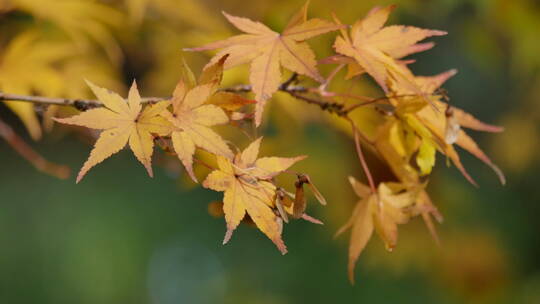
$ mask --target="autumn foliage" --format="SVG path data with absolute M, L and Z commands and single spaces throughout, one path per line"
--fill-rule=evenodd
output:
M 348 220 L 336 235 L 351 229 L 349 251 L 349 280 L 353 282 L 356 262 L 375 231 L 390 252 L 395 248 L 398 240 L 398 225 L 407 223 L 412 217 L 421 216 L 434 239 L 438 240 L 433 220 L 442 221 L 442 217 L 428 195 L 426 188 L 438 152 L 456 167 L 470 183 L 477 184 L 461 163 L 456 144 L 493 168 L 503 185 L 505 177 L 462 128 L 490 132 L 501 132 L 502 128 L 481 122 L 466 112 L 451 105 L 449 96 L 441 86 L 457 72 L 452 70 L 433 76 L 417 76 L 408 68 L 414 61 L 406 56 L 433 48 L 434 42 L 423 42 L 425 38 L 447 35 L 444 31 L 423 29 L 411 26 L 385 25 L 395 6 L 373 8 L 365 17 L 351 23 L 343 22 L 335 15 L 328 19 L 308 18 L 306 3 L 290 20 L 284 29 L 278 32 L 259 22 L 223 13 L 224 17 L 242 33 L 223 40 L 184 49 L 191 52 L 216 51 L 197 78 L 185 61 L 179 68 L 182 76 L 175 88 L 171 88 L 169 97 L 142 98 L 134 80 L 127 98 L 87 81 L 97 100 L 73 99 L 39 99 L 24 95 L 8 95 L 20 92 L 17 82 L 3 76 L 9 65 L 0 65 L 1 97 L 23 122 L 34 139 L 43 135 L 34 108 L 29 102 L 49 104 L 43 119 L 101 131 L 88 158 L 75 178 L 78 184 L 92 168 L 127 146 L 152 177 L 152 158 L 156 146 L 164 153 L 174 155 L 193 182 L 211 190 L 223 193 L 222 208 L 226 224 L 224 244 L 229 241 L 238 225 L 248 219 L 284 253 L 288 251 L 282 236 L 284 225 L 294 218 L 318 224 L 322 222 L 306 214 L 308 196 L 304 188 L 324 206 L 327 202 L 307 173 L 294 171 L 294 165 L 309 155 L 283 157 L 259 155 L 259 147 L 265 143 L 262 136 L 253 136 L 248 146 L 240 147 L 223 136 L 215 126 L 245 130 L 258 127 L 263 123 L 265 106 L 278 91 L 289 94 L 307 107 L 314 105 L 336 117 L 346 124 L 363 173 L 351 172 L 351 176 L 334 176 L 349 182 L 358 199 Z M 330 89 L 339 76 L 350 82 L 366 81 L 370 77 L 380 88 L 381 96 L 354 96 Z M 375 153 L 393 173 L 393 179 L 375 182 L 364 155 L 365 148 Z M 249 84 L 227 87 L 221 85 L 224 71 L 241 65 L 249 65 Z M 321 35 L 334 35 L 333 56 L 318 59 L 307 41 Z M 355 111 L 366 108 L 374 110 L 379 118 L 372 134 L 363 130 Z M 30 149 L 15 136 L 9 126 L 1 122 L 0 135 L 25 157 Z M 47 53 L 34 54 L 29 49 L 25 53 L 34 66 L 47 59 Z M 37 167 L 46 172 L 60 175 L 57 167 L 42 160 Z M 296 180 L 295 185 L 281 184 L 278 177 L 282 175 L 292 175 Z M 26 47 L 24 39 L 7 52 L 7 57 Z M 199 166 L 208 169 L 207 175 L 200 181 L 194 169 Z M 327 76 L 318 70 L 321 64 L 335 66 Z M 58 108 L 76 108 L 79 112 L 71 116 Z M 212 157 L 203 159 L 197 157 L 197 150 L 205 151 Z M 43 68 L 44 78 L 54 78 L 54 72 Z M 325 193 L 330 205 L 340 203 L 332 201 L 332 193 Z M 54 91 L 43 88 L 44 95 L 55 95 Z M 348 69 L 345 76 L 338 73 L 342 68 Z M 113 56 L 117 50 L 113 48 L 106 50 Z M 366 183 L 359 181 L 364 174 Z M 91 80 L 93 75 L 82 75 Z M 73 35 L 79 35 L 75 26 Z

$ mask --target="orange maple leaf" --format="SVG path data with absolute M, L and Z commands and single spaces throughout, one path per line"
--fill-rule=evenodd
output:
M 277 247 L 284 254 L 288 251 L 281 237 L 282 227 L 282 220 L 273 210 L 275 206 L 275 197 L 276 187 L 270 180 L 297 162 L 305 158 L 304 156 L 290 158 L 272 157 L 266 157 L 258 158 L 261 137 L 253 142 L 242 152 L 237 154 L 233 160 L 217 155 L 218 169 L 210 173 L 203 183 L 204 187 L 217 191 L 224 192 L 223 208 L 227 225 L 227 231 L 223 243 L 227 243 L 230 239 L 233 232 L 247 213 L 252 219 L 256 225 Z
M 216 63 L 206 68 L 201 75 L 197 86 L 188 65 L 184 66 L 184 75 L 176 87 L 172 99 L 173 112 L 164 111 L 160 114 L 173 124 L 174 128 L 171 135 L 174 150 L 186 169 L 191 178 L 197 183 L 197 180 L 193 171 L 193 157 L 196 147 L 201 148 L 211 153 L 229 158 L 234 156 L 232 152 L 225 141 L 214 131 L 210 127 L 216 125 L 228 123 L 229 119 L 224 110 L 216 105 L 208 103 L 216 91 L 220 82 L 222 77 L 223 65 L 228 56 L 224 56 Z
M 136 157 L 145 167 L 149 175 L 153 176 L 151 164 L 151 158 L 153 153 L 154 141 L 153 134 L 164 136 L 171 132 L 171 124 L 158 115 L 171 103 L 166 101 L 147 106 L 143 109 L 140 96 L 135 81 L 131 87 L 127 101 L 117 94 L 86 81 L 99 100 L 105 107 L 88 110 L 72 117 L 55 120 L 61 123 L 82 126 L 90 128 L 103 130 L 98 138 L 90 155 L 78 174 L 76 181 L 78 183 L 91 168 L 122 149 L 128 144 Z
M 305 41 L 316 36 L 339 29 L 341 26 L 328 21 L 316 18 L 307 20 L 307 12 L 308 2 L 291 20 L 282 33 L 275 32 L 263 24 L 246 18 L 236 17 L 223 12 L 224 16 L 237 28 L 247 34 L 234 36 L 225 40 L 219 41 L 195 48 L 185 49 L 192 51 L 203 51 L 223 48 L 211 60 L 209 64 L 216 63 L 225 53 L 230 55 L 225 65 L 226 69 L 242 64 L 251 62 L 249 81 L 257 101 L 255 118 L 256 126 L 260 125 L 265 102 L 278 90 L 282 78 L 280 67 L 282 66 L 294 72 L 308 76 L 320 82 L 325 81 L 316 68 L 317 63 L 314 53 Z
M 353 25 L 350 31 L 350 36 L 344 29 L 334 43 L 334 47 L 337 52 L 352 58 L 357 62 L 361 69 L 348 74 L 357 74 L 364 71 L 374 78 L 375 80 L 386 93 L 389 92 L 387 84 L 388 79 L 392 78 L 402 83 L 402 85 L 414 86 L 406 75 L 402 72 L 402 62 L 396 60 L 417 52 L 428 50 L 435 45 L 432 43 L 416 43 L 428 37 L 433 36 L 447 35 L 445 31 L 423 29 L 411 26 L 391 26 L 383 27 L 387 20 L 390 13 L 397 7 L 393 5 L 383 8 L 377 7 L 371 10 L 365 18 L 358 21 Z

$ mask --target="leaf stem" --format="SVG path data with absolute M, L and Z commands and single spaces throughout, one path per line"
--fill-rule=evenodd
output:
M 352 128 L 356 150 L 362 167 L 365 174 L 368 180 L 369 185 L 372 192 L 376 194 L 376 189 L 373 177 L 368 166 L 364 155 L 361 147 L 360 138 L 360 133 L 354 121 L 349 118 L 348 117 L 348 121 L 350 122 Z

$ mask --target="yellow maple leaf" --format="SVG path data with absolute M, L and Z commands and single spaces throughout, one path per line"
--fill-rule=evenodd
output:
M 195 79 L 191 71 L 188 66 L 184 64 L 183 74 L 173 93 L 172 102 L 173 109 L 172 113 L 166 110 L 160 114 L 173 124 L 174 128 L 171 135 L 174 150 L 189 174 L 193 181 L 197 182 L 193 169 L 193 157 L 196 147 L 201 148 L 211 153 L 232 159 L 233 154 L 225 141 L 214 131 L 209 127 L 226 123 L 230 120 L 224 110 L 216 105 L 208 103 L 216 91 L 222 77 L 223 65 L 227 56 L 223 56 L 221 60 L 214 64 L 205 68 L 199 79 L 199 85 L 195 85 Z
M 12 0 L 13 4 L 19 9 L 27 12 L 39 18 L 52 22 L 68 34 L 71 39 L 80 47 L 87 48 L 90 46 L 90 42 L 95 42 L 102 46 L 114 63 L 117 62 L 122 58 L 122 51 L 110 29 L 112 27 L 118 28 L 122 25 L 124 18 L 122 14 L 111 7 L 97 1 L 77 0 L 57 0 L 53 1 L 45 0 Z
M 374 78 L 374 79 L 387 94 L 389 91 L 387 83 L 390 78 L 401 83 L 402 86 L 408 86 L 414 89 L 414 84 L 402 70 L 403 63 L 396 60 L 411 54 L 427 50 L 433 47 L 434 43 L 416 43 L 428 37 L 446 35 L 445 31 L 423 29 L 411 26 L 389 26 L 383 27 L 387 20 L 390 13 L 397 7 L 393 5 L 383 8 L 377 7 L 370 11 L 366 17 L 356 22 L 352 27 L 349 35 L 346 31 L 342 30 L 342 35 L 337 38 L 334 44 L 334 48 L 338 53 L 355 59 L 361 69 L 356 69 L 348 74 L 353 76 L 364 71 Z
M 356 205 L 350 218 L 336 233 L 336 237 L 350 228 L 351 230 L 349 249 L 349 259 L 348 268 L 349 280 L 354 284 L 354 269 L 359 256 L 366 246 L 372 235 L 374 230 L 376 231 L 385 244 L 387 250 L 391 252 L 397 243 L 398 234 L 397 225 L 406 223 L 410 217 L 422 211 L 414 207 L 423 186 L 412 185 L 408 186 L 401 183 L 380 183 L 375 194 L 372 192 L 369 187 L 359 182 L 353 177 L 348 177 L 354 191 L 360 199 Z
M 429 135 L 423 136 L 424 138 L 431 137 L 433 146 L 437 147 L 441 152 L 448 156 L 465 177 L 472 183 L 476 185 L 476 183 L 463 166 L 459 157 L 453 146 L 454 143 L 466 150 L 491 167 L 497 175 L 501 183 L 505 184 L 505 178 L 503 173 L 477 145 L 475 142 L 461 127 L 467 128 L 480 131 L 493 132 L 502 132 L 503 128 L 496 126 L 490 125 L 480 121 L 470 114 L 458 108 L 451 106 L 440 100 L 442 98 L 436 95 L 432 96 L 439 87 L 452 76 L 456 74 L 456 70 L 451 70 L 434 76 L 428 77 L 424 76 L 418 77 L 414 76 L 405 66 L 403 70 L 407 72 L 424 95 L 429 95 L 432 103 L 438 110 L 438 112 L 432 108 L 422 106 L 404 115 L 408 117 L 408 122 L 416 131 L 427 128 Z M 390 82 L 393 91 L 398 95 L 416 94 L 415 93 L 395 82 Z M 405 97 L 403 98 L 394 98 L 390 100 L 399 108 L 407 102 L 413 103 L 420 97 Z M 426 104 L 420 101 L 419 104 Z
M 98 99 L 103 103 L 104 107 L 88 110 L 72 117 L 55 120 L 61 123 L 82 126 L 90 128 L 103 130 L 94 146 L 89 157 L 78 174 L 76 182 L 78 183 L 91 168 L 122 149 L 128 144 L 136 157 L 145 167 L 149 175 L 153 176 L 151 164 L 151 158 L 153 153 L 154 141 L 153 134 L 164 136 L 170 134 L 171 126 L 169 122 L 159 115 L 170 105 L 170 101 L 163 101 L 143 108 L 135 81 L 130 89 L 127 101 L 117 94 L 88 82 L 88 84 Z
M 386 162 L 392 171 L 400 181 L 413 183 L 418 181 L 419 174 L 415 167 L 411 164 L 411 160 L 419 146 L 419 141 L 422 139 L 416 131 L 407 124 L 395 117 L 388 117 L 386 122 L 378 128 L 374 143 L 378 152 Z
M 253 142 L 244 150 L 236 155 L 233 160 L 217 155 L 218 169 L 210 173 L 203 183 L 204 187 L 217 191 L 224 192 L 223 208 L 227 225 L 227 231 L 223 243 L 227 243 L 230 239 L 233 232 L 247 213 L 258 227 L 278 248 L 284 254 L 288 251 L 281 237 L 282 227 L 282 219 L 274 213 L 276 188 L 270 180 L 297 162 L 305 158 L 304 156 L 290 158 L 272 157 L 266 157 L 258 158 L 261 137 Z
M 316 36 L 339 29 L 341 26 L 328 21 L 316 18 L 307 20 L 307 12 L 308 3 L 291 19 L 282 33 L 276 32 L 261 23 L 246 18 L 236 17 L 223 12 L 229 22 L 246 34 L 234 36 L 225 40 L 219 41 L 195 48 L 186 49 L 192 51 L 201 51 L 217 49 L 223 49 L 212 58 L 209 64 L 213 64 L 226 53 L 230 55 L 224 67 L 229 68 L 246 63 L 251 62 L 249 80 L 256 97 L 257 102 L 255 118 L 256 125 L 260 125 L 264 106 L 266 102 L 278 89 L 281 82 L 281 66 L 299 74 L 306 75 L 320 82 L 325 81 L 316 68 L 317 63 L 314 53 L 305 41 Z
M 40 35 L 39 31 L 27 31 L 16 36 L 5 49 L 0 57 L 0 90 L 11 93 L 22 94 L 31 94 L 35 92 L 46 95 L 53 96 L 57 95 L 64 91 L 66 88 L 62 73 L 52 66 L 68 58 L 73 51 L 73 47 L 65 43 L 53 43 L 39 39 Z M 21 119 L 32 138 L 36 140 L 41 138 L 42 132 L 34 109 L 34 105 L 30 103 L 7 101 L 6 105 Z

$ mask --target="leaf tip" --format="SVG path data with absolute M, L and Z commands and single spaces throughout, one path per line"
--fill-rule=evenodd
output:
M 149 176 L 152 178 L 154 177 L 153 170 L 150 164 L 144 164 L 145 167 Z
M 307 156 L 309 155 L 298 155 L 300 156 L 296 156 L 295 159 L 297 161 L 301 161 L 309 157 Z
M 349 262 L 348 267 L 348 278 L 351 285 L 353 285 L 355 284 L 354 271 L 355 266 L 355 262 Z
M 284 255 L 288 253 L 288 251 L 285 245 L 281 239 L 279 241 L 275 242 L 277 247 L 278 247 L 278 249 L 282 255 Z
M 232 236 L 233 230 L 229 229 L 227 229 L 226 233 L 223 240 L 223 245 L 227 244 L 230 240 Z
M 303 214 L 302 214 L 301 218 L 305 220 L 314 224 L 323 225 L 325 224 L 320 220 L 310 216 L 305 213 Z
M 85 78 L 84 79 L 85 83 L 93 90 L 97 87 L 94 83 L 89 80 Z
M 228 19 L 230 22 L 230 18 L 234 17 L 226 12 L 227 11 L 222 10 L 221 12 L 224 17 Z
M 447 31 L 437 30 L 432 30 L 431 33 L 432 36 L 443 36 L 448 34 L 448 32 Z
M 194 183 L 198 184 L 199 182 L 197 178 L 194 173 L 192 165 L 188 164 L 184 164 L 186 170 L 190 178 L 191 178 Z
M 504 174 L 500 168 L 496 165 L 492 163 L 490 165 L 491 167 L 498 177 L 501 184 L 504 186 L 506 185 L 506 178 Z
M 228 53 L 224 55 L 218 60 L 218 64 L 220 65 L 224 65 L 224 64 L 228 57 L 229 59 L 230 55 L 229 53 Z
M 76 184 L 77 184 L 81 181 L 85 174 L 83 174 L 79 173 L 76 178 Z

